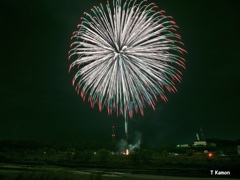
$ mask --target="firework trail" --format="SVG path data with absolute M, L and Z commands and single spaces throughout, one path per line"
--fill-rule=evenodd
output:
M 120 0 L 114 1 L 111 5 L 108 0 L 106 6 L 101 5 L 98 7 L 94 6 L 89 13 L 84 12 L 81 22 L 78 26 L 78 30 L 74 32 L 72 38 L 74 41 L 71 45 L 71 49 L 69 52 L 69 60 L 74 59 L 70 65 L 69 72 L 73 67 L 77 67 L 77 71 L 72 81 L 72 84 L 83 99 L 87 98 L 93 108 L 96 103 L 101 111 L 105 106 L 109 114 L 115 113 L 118 115 L 123 115 L 125 119 L 125 131 L 127 136 L 128 118 L 132 118 L 134 113 L 140 112 L 143 116 L 146 103 L 154 109 L 158 95 L 163 101 L 167 101 L 165 94 L 166 91 L 171 92 L 176 92 L 175 81 L 181 82 L 181 73 L 179 69 L 185 68 L 185 61 L 182 56 L 186 51 L 182 48 L 183 44 L 180 36 L 177 32 L 178 27 L 171 16 L 166 16 L 163 10 L 159 11 L 157 6 L 153 3 L 148 4 L 144 0 L 137 4 L 137 0 L 125 1 Z

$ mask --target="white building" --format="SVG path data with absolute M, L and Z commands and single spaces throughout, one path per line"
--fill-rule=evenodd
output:
M 194 146 L 207 146 L 207 142 L 205 141 L 195 141 L 193 145 Z

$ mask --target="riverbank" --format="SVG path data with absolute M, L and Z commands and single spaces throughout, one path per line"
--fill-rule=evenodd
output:
M 156 180 L 154 179 L 165 180 L 209 180 L 207 179 L 216 180 L 220 179 L 222 180 L 239 179 L 239 178 L 234 170 L 228 170 L 233 174 L 227 175 L 219 175 L 211 174 L 210 170 L 206 171 L 206 170 L 190 168 L 177 168 L 179 169 L 173 168 L 164 168 L 156 170 L 145 170 L 123 169 L 110 169 L 98 168 L 76 167 L 63 167 L 59 166 L 39 165 L 10 164 L 2 163 L 0 165 L 0 179 L 4 179 L 8 180 L 15 179 L 21 180 L 26 179 L 46 179 L 73 180 L 77 179 L 86 180 L 122 180 L 122 179 L 127 180 L 149 179 Z

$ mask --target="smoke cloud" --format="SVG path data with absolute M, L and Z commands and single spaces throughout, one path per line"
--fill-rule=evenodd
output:
M 126 148 L 128 148 L 130 152 L 132 152 L 136 149 L 139 149 L 141 144 L 142 138 L 142 136 L 140 132 L 136 131 L 133 136 L 133 142 L 127 146 L 127 143 L 125 139 L 121 139 L 117 144 L 117 148 L 119 152 L 125 152 Z

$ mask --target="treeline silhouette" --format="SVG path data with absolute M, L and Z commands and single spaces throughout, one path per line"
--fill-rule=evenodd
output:
M 168 174 L 172 171 L 179 174 L 190 173 L 196 173 L 204 172 L 209 174 L 209 169 L 215 168 L 232 170 L 232 172 L 240 172 L 240 157 L 237 148 L 238 141 L 234 142 L 222 141 L 221 147 L 200 147 L 178 148 L 174 145 L 162 145 L 156 148 L 152 149 L 141 147 L 140 149 L 136 149 L 127 156 L 122 153 L 117 151 L 110 145 L 106 146 L 102 143 L 94 142 L 58 142 L 20 141 L 4 140 L 0 142 L 0 163 L 10 163 L 26 165 L 51 165 L 65 167 L 97 168 L 118 169 L 124 169 L 133 172 L 150 172 L 153 174 Z M 207 150 L 213 154 L 210 158 L 207 153 L 203 153 Z

